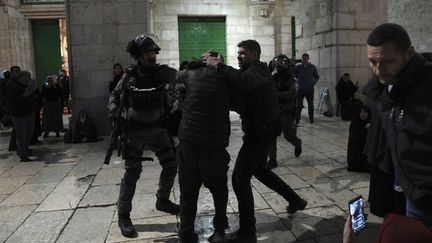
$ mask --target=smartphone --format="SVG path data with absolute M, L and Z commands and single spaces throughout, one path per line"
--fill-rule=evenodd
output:
M 354 233 L 358 233 L 366 228 L 366 220 L 364 210 L 364 202 L 362 196 L 360 196 L 350 200 L 349 205 L 349 209 L 351 217 L 352 229 Z

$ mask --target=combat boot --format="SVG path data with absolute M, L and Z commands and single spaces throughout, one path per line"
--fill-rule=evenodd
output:
M 130 215 L 128 214 L 119 214 L 118 217 L 118 224 L 121 231 L 121 234 L 125 237 L 130 238 L 134 238 L 138 236 L 138 234 L 130 218 Z
M 294 153 L 295 157 L 299 157 L 301 155 L 302 151 L 302 145 L 300 144 L 296 146 L 295 145 Z
M 255 232 L 243 232 L 240 230 L 239 230 L 234 234 L 236 235 L 232 242 L 239 243 L 257 243 L 257 237 Z
M 168 199 L 157 198 L 156 205 L 156 209 L 173 215 L 177 215 L 180 211 L 180 206 L 172 202 Z

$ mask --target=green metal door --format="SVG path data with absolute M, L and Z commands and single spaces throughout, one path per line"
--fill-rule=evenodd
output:
M 179 49 L 180 63 L 191 58 L 200 58 L 201 54 L 211 49 L 220 52 L 226 58 L 226 41 L 225 18 L 223 17 L 212 18 L 206 17 L 197 17 L 193 18 L 183 17 L 179 17 Z
M 61 67 L 61 60 L 60 39 L 59 24 L 58 20 L 33 20 L 32 22 L 33 44 L 35 65 L 36 73 L 37 87 L 40 87 L 45 81 L 47 75 L 57 74 Z

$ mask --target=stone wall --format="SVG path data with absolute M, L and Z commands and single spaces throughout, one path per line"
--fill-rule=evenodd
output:
M 139 33 L 147 32 L 147 1 L 139 0 L 124 0 L 120 1 L 112 0 L 99 1 L 87 0 L 68 0 L 66 9 L 68 18 L 69 36 L 69 61 L 71 72 L 71 86 L 73 102 L 74 115 L 80 110 L 85 109 L 95 119 L 100 133 L 107 134 L 110 129 L 107 120 L 107 104 L 109 96 L 108 83 L 112 76 L 112 70 L 113 64 L 119 62 L 125 68 L 134 62 L 126 51 L 127 43 Z
M 322 87 L 328 87 L 330 94 L 330 100 L 333 110 L 335 105 L 335 86 L 341 75 L 346 72 L 350 73 L 351 77 L 354 82 L 358 81 L 360 86 L 359 92 L 370 76 L 366 52 L 366 40 L 367 36 L 374 27 L 381 23 L 386 22 L 387 4 L 386 0 L 381 1 L 369 0 L 359 0 L 355 1 L 345 0 L 301 0 L 299 4 L 297 28 L 298 32 L 297 45 L 298 53 L 297 57 L 301 57 L 302 53 L 307 52 L 310 56 L 310 60 L 319 70 L 320 78 L 315 91 L 315 98 L 317 103 Z
M 10 0 L 2 2 L 5 5 L 0 5 L 0 69 L 8 69 L 13 65 L 19 65 L 23 70 L 27 70 L 31 72 L 34 77 L 34 69 L 33 54 L 31 30 L 30 31 L 31 25 L 29 20 L 20 10 L 21 4 L 21 0 Z
M 406 29 L 410 36 L 413 45 L 418 52 L 432 52 L 432 24 L 432 1 L 428 0 L 388 0 L 388 21 L 390 22 L 397 23 L 401 25 Z

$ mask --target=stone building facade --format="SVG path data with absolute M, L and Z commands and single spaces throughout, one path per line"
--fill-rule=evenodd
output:
M 32 6 L 21 4 L 21 0 L 0 0 L 0 68 L 5 68 L 17 64 L 28 70 L 35 71 L 30 20 L 49 18 L 66 18 L 67 26 L 69 65 L 74 110 L 86 109 L 97 121 L 101 133 L 106 134 L 110 127 L 105 118 L 107 114 L 106 103 L 109 95 L 107 86 L 112 74 L 112 65 L 118 61 L 125 67 L 134 62 L 125 51 L 127 42 L 140 33 L 153 32 L 160 38 L 159 44 L 162 50 L 158 58 L 158 62 L 178 68 L 180 63 L 179 34 L 179 19 L 198 17 L 222 17 L 225 22 L 226 40 L 226 59 L 228 64 L 237 67 L 236 46 L 239 41 L 246 39 L 256 39 L 262 46 L 262 60 L 268 62 L 274 56 L 281 53 L 298 58 L 305 52 L 309 53 L 312 61 L 318 68 L 321 78 L 315 95 L 317 100 L 322 87 L 329 88 L 332 107 L 335 103 L 334 88 L 339 77 L 346 72 L 350 73 L 354 81 L 359 81 L 361 87 L 371 75 L 368 66 L 365 42 L 368 34 L 374 27 L 384 22 L 394 22 L 403 25 L 411 35 L 415 48 L 420 51 L 427 51 L 432 42 L 431 32 L 432 2 L 428 0 L 246 0 L 108 0 L 101 1 L 85 0 L 67 0 L 64 5 L 54 4 L 47 4 Z

